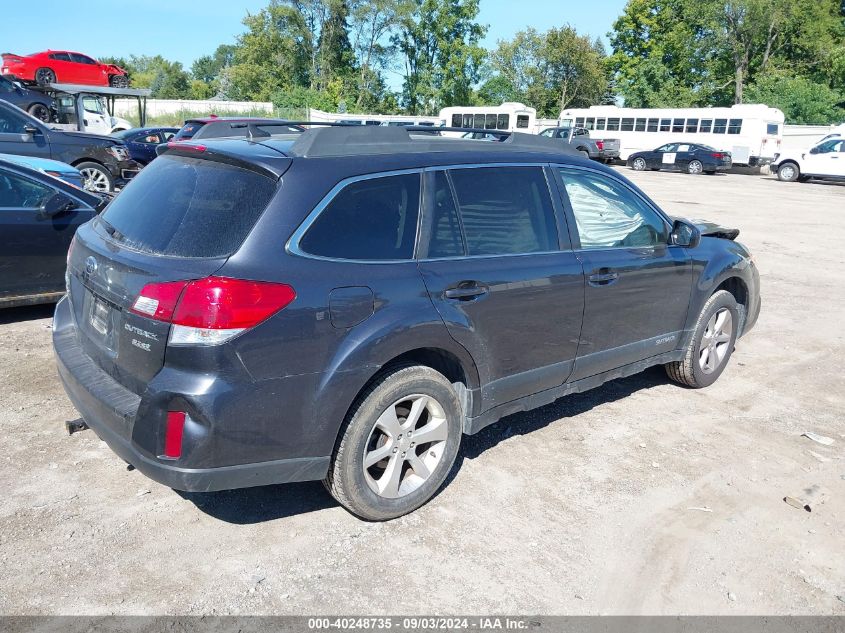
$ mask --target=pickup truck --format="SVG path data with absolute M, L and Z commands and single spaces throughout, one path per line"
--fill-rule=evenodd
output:
M 568 143 L 587 158 L 608 163 L 620 156 L 620 141 L 616 139 L 591 139 L 588 130 L 582 127 L 554 127 L 543 130 L 539 135 L 549 138 L 559 139 Z

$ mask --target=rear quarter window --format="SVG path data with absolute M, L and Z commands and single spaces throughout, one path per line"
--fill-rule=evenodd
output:
M 169 155 L 159 156 L 139 173 L 102 214 L 114 238 L 134 249 L 155 254 L 192 258 L 228 256 L 237 250 L 268 204 L 276 189 L 277 181 L 252 171 L 216 161 Z
M 420 184 L 420 173 L 414 173 L 365 179 L 350 183 L 337 193 L 313 221 L 299 241 L 299 249 L 307 254 L 338 259 L 363 260 L 407 260 L 413 258 L 419 212 Z

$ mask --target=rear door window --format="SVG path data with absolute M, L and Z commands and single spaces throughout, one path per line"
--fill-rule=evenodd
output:
M 308 228 L 299 242 L 299 248 L 307 254 L 338 259 L 363 260 L 408 260 L 413 258 L 419 212 L 420 186 L 420 173 L 371 178 L 352 182 L 336 194 Z
M 113 238 L 134 249 L 155 254 L 183 257 L 222 257 L 230 255 L 237 249 L 255 224 L 276 190 L 277 181 L 253 171 L 220 162 L 164 154 L 145 167 L 113 201 L 102 215 Z
M 462 222 L 468 255 L 502 255 L 553 251 L 559 248 L 555 218 L 548 187 L 542 168 L 538 167 L 494 167 L 482 168 L 455 169 L 450 171 Z

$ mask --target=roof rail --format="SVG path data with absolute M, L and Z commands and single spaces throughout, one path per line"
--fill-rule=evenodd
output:
M 478 128 L 461 128 L 422 126 L 370 126 L 297 122 L 301 125 L 319 125 L 320 127 L 308 129 L 299 136 L 289 150 L 291 155 L 302 157 L 334 157 L 367 154 L 383 154 L 400 152 L 453 151 L 459 150 L 488 151 L 507 148 L 515 150 L 529 151 L 575 153 L 568 143 L 531 134 Z M 507 138 L 498 143 L 467 139 L 444 138 L 433 133 L 442 132 L 483 133 Z

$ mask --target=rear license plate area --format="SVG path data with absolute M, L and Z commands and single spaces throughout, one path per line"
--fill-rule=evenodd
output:
M 89 319 L 92 329 L 101 335 L 105 338 L 109 335 L 111 323 L 110 314 L 110 308 L 108 303 L 92 294 L 92 298 Z

